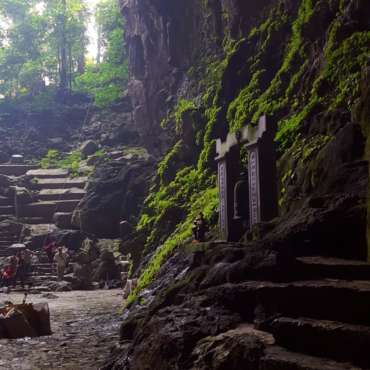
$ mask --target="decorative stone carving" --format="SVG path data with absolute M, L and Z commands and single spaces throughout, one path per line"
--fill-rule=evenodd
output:
M 240 150 L 243 145 L 248 153 L 248 173 L 249 191 L 246 191 L 245 197 L 245 201 L 249 203 L 249 228 L 260 222 L 268 221 L 277 216 L 278 212 L 276 168 L 276 159 L 274 138 L 276 130 L 276 126 L 271 119 L 268 123 L 266 116 L 262 116 L 256 125 L 251 124 L 234 133 L 229 133 L 224 141 L 217 139 L 216 150 L 218 155 L 216 159 L 218 163 L 218 181 L 220 197 L 219 209 L 220 229 L 221 235 L 223 239 L 231 241 L 238 241 L 245 230 L 245 226 L 239 217 L 234 217 L 235 202 L 240 202 L 240 199 L 236 199 L 236 186 L 240 172 Z

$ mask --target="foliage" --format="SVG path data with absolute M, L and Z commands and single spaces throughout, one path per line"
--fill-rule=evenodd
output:
M 55 168 L 59 167 L 60 154 L 57 150 L 53 149 L 49 149 L 46 155 L 41 159 L 40 164 L 41 168 L 46 169 L 51 168 Z
M 103 108 L 109 106 L 120 98 L 128 81 L 128 65 L 124 37 L 124 26 L 122 17 L 119 8 L 118 1 L 114 0 L 102 0 L 97 6 L 95 16 L 99 33 L 99 38 L 98 43 L 99 49 L 96 63 L 92 62 L 88 63 L 85 73 L 78 77 L 76 81 L 76 87 L 80 90 L 90 94 L 94 97 L 96 106 Z
M 127 304 L 132 303 L 139 291 L 145 288 L 155 277 L 162 265 L 174 251 L 178 247 L 182 245 L 192 237 L 192 226 L 194 218 L 201 212 L 203 212 L 205 218 L 209 223 L 214 217 L 218 204 L 218 191 L 216 187 L 210 187 L 198 193 L 188 194 L 189 210 L 185 220 L 178 225 L 174 232 L 170 235 L 162 246 L 156 249 L 156 251 L 143 272 L 140 276 L 137 287 L 128 297 Z M 183 185 L 179 190 L 184 189 Z M 148 222 L 148 218 L 146 218 L 146 222 Z
M 3 30 L 0 36 L 0 93 L 5 96 L 18 96 L 24 94 L 36 95 L 44 91 L 47 84 L 53 84 L 65 89 L 71 87 L 74 77 L 83 70 L 86 47 L 87 42 L 85 36 L 86 28 L 87 10 L 85 0 L 50 0 L 46 2 L 38 0 L 7 0 L 0 3 L 0 20 Z
M 75 177 L 79 175 L 79 171 L 81 162 L 81 155 L 80 151 L 73 151 L 65 155 L 61 154 L 61 153 L 54 149 L 49 149 L 46 155 L 41 159 L 40 164 L 41 168 L 45 169 L 54 168 L 64 168 L 70 170 L 70 176 Z
M 181 99 L 178 103 L 177 107 L 174 114 L 175 118 L 176 127 L 176 131 L 179 132 L 181 131 L 181 126 L 183 114 L 194 109 L 196 109 L 196 107 L 193 101 L 185 100 L 186 99 Z
M 158 166 L 158 175 L 162 185 L 163 184 L 166 183 L 166 177 L 168 170 L 172 163 L 177 161 L 178 160 L 178 156 L 181 151 L 183 145 L 183 141 L 179 140 L 172 148 L 164 157 Z
M 37 0 L 8 0 L 0 2 L 0 23 L 3 29 L 0 33 L 0 95 L 11 97 L 18 97 L 24 95 L 38 96 L 45 93 L 47 86 L 56 86 L 63 92 L 68 90 L 80 91 L 92 95 L 98 108 L 108 106 L 120 98 L 126 86 L 128 77 L 127 58 L 124 42 L 124 25 L 117 0 L 99 0 L 94 16 L 99 32 L 99 54 L 96 61 L 86 61 L 86 55 L 88 42 L 87 35 L 87 25 L 90 18 L 87 5 L 87 0 L 51 0 L 47 1 Z
M 88 93 L 94 97 L 95 105 L 100 108 L 104 108 L 108 107 L 122 96 L 123 88 L 127 81 L 128 72 L 126 63 L 121 65 L 116 66 L 108 63 L 104 63 L 97 65 L 92 63 L 87 65 L 86 72 L 76 79 L 76 88 L 81 91 Z
M 316 21 L 326 13 L 322 3 L 309 0 L 299 0 L 288 11 L 282 1 L 276 1 L 265 18 L 250 31 L 247 39 L 233 40 L 225 38 L 223 56 L 204 56 L 188 70 L 189 79 L 196 80 L 199 94 L 192 99 L 180 99 L 173 112 L 167 115 L 167 119 L 175 121 L 178 134 L 183 124 L 183 113 L 194 108 L 203 115 L 204 126 L 196 129 L 197 140 L 201 145 L 201 152 L 193 166 L 181 168 L 173 174 L 173 162 L 180 163 L 184 143 L 179 139 L 159 164 L 157 181 L 146 201 L 138 229 L 147 235 L 147 246 L 151 251 L 155 246 L 162 245 L 155 252 L 151 260 L 144 270 L 137 289 L 130 299 L 134 300 L 136 294 L 152 280 L 158 270 L 175 248 L 183 243 L 191 234 L 191 221 L 196 200 L 209 195 L 215 185 L 215 178 L 209 183 L 206 179 L 214 173 L 215 139 L 230 130 L 236 130 L 250 122 L 256 122 L 262 113 L 275 116 L 279 125 L 276 139 L 280 153 L 293 156 L 294 160 L 287 160 L 287 165 L 281 174 L 282 194 L 281 203 L 286 201 L 285 189 L 294 175 L 291 165 L 292 161 L 301 166 L 314 167 L 315 158 L 333 138 L 328 126 L 319 133 L 305 140 L 302 128 L 306 128 L 317 113 L 344 107 L 350 111 L 359 95 L 359 81 L 361 68 L 369 63 L 370 43 L 368 31 L 351 33 L 343 26 L 345 9 L 342 1 L 331 5 L 338 10 L 332 10 L 328 21 L 331 25 L 326 35 L 316 34 Z M 229 88 L 229 77 L 239 79 L 240 87 L 236 92 Z M 168 223 L 170 210 L 177 210 L 176 222 Z M 276 40 L 285 47 L 276 48 Z M 211 203 L 216 207 L 217 199 Z M 208 7 L 206 0 L 202 5 Z M 202 205 L 206 207 L 207 199 Z

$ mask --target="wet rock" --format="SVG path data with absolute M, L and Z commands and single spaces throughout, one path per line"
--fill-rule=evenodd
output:
M 242 368 L 248 370 L 254 370 L 258 368 L 259 360 L 263 356 L 265 346 L 274 344 L 274 340 L 273 336 L 261 331 L 256 330 L 250 325 L 243 325 L 235 329 L 231 330 L 214 337 L 207 337 L 198 342 L 195 349 L 192 354 L 193 369 L 201 370 L 205 370 L 209 369 L 218 370 L 228 369 L 233 370 L 238 370 Z
M 72 285 L 70 282 L 66 281 L 60 281 L 56 282 L 52 282 L 48 284 L 48 286 L 52 291 L 59 292 L 65 292 L 72 291 L 73 289 Z
M 131 163 L 119 164 L 109 163 L 97 168 L 87 187 L 87 193 L 73 214 L 72 221 L 73 225 L 100 238 L 114 238 L 120 236 L 119 224 L 120 220 L 124 219 L 130 222 L 136 220 L 140 211 L 140 207 L 147 193 L 149 180 L 151 176 L 154 165 L 153 161 L 137 160 Z
M 51 293 L 45 293 L 41 295 L 42 298 L 51 299 L 56 299 L 60 298 L 56 295 Z
M 72 224 L 71 220 L 72 218 L 72 213 L 70 213 L 56 212 L 55 214 L 54 212 L 53 219 L 54 223 L 58 228 L 63 229 L 70 229 L 73 227 Z
M 89 140 L 87 141 L 86 141 L 81 145 L 80 150 L 82 158 L 85 159 L 89 156 L 93 154 L 98 151 L 99 147 L 96 142 L 92 141 L 93 140 Z
M 121 319 L 117 309 L 120 305 L 122 300 L 118 290 L 106 290 L 94 292 L 64 292 L 58 293 L 59 298 L 50 300 L 49 304 L 53 331 L 52 335 L 46 337 L 30 338 L 15 340 L 1 340 L 2 355 L 0 361 L 0 368 L 16 370 L 21 369 L 51 369 L 56 368 L 79 369 L 98 369 L 104 361 L 104 354 L 110 352 L 110 348 L 118 338 L 119 323 Z M 30 294 L 28 299 L 35 303 L 46 300 L 40 296 Z M 18 302 L 24 298 L 22 294 L 12 293 L 14 300 Z
M 86 264 L 80 265 L 82 264 L 75 263 L 73 267 L 73 276 L 72 280 L 73 286 L 74 289 L 78 289 L 87 290 L 92 289 L 92 268 L 90 264 Z
M 50 233 L 50 236 L 54 238 L 55 239 L 57 244 L 65 246 L 68 250 L 76 251 L 81 248 L 82 243 L 86 236 L 82 231 L 78 230 L 65 230 L 57 229 Z

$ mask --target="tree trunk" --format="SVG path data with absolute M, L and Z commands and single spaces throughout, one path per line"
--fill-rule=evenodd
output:
M 59 86 L 61 90 L 67 90 L 68 85 L 67 70 L 67 52 L 66 47 L 67 49 L 66 42 L 66 0 L 62 0 L 62 13 L 59 18 L 60 22 L 59 23 L 59 41 L 60 61 L 59 72 L 60 82 L 60 86 Z

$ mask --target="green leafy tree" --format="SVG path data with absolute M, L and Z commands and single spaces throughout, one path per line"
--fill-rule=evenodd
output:
M 95 104 L 100 107 L 104 107 L 108 106 L 119 99 L 127 84 L 128 77 L 127 56 L 124 38 L 124 25 L 117 0 L 103 0 L 98 3 L 95 11 L 95 15 L 98 31 L 98 53 L 96 61 L 90 61 L 86 67 L 86 72 L 75 81 L 79 90 L 92 94 L 95 100 Z
M 87 44 L 86 29 L 86 23 L 88 19 L 85 0 L 1 0 L 0 5 L 0 23 L 1 27 L 0 38 L 0 94 L 7 96 L 17 96 L 21 94 L 37 94 L 45 89 L 45 84 L 56 86 L 63 90 L 71 89 L 75 78 L 84 72 L 85 58 Z

